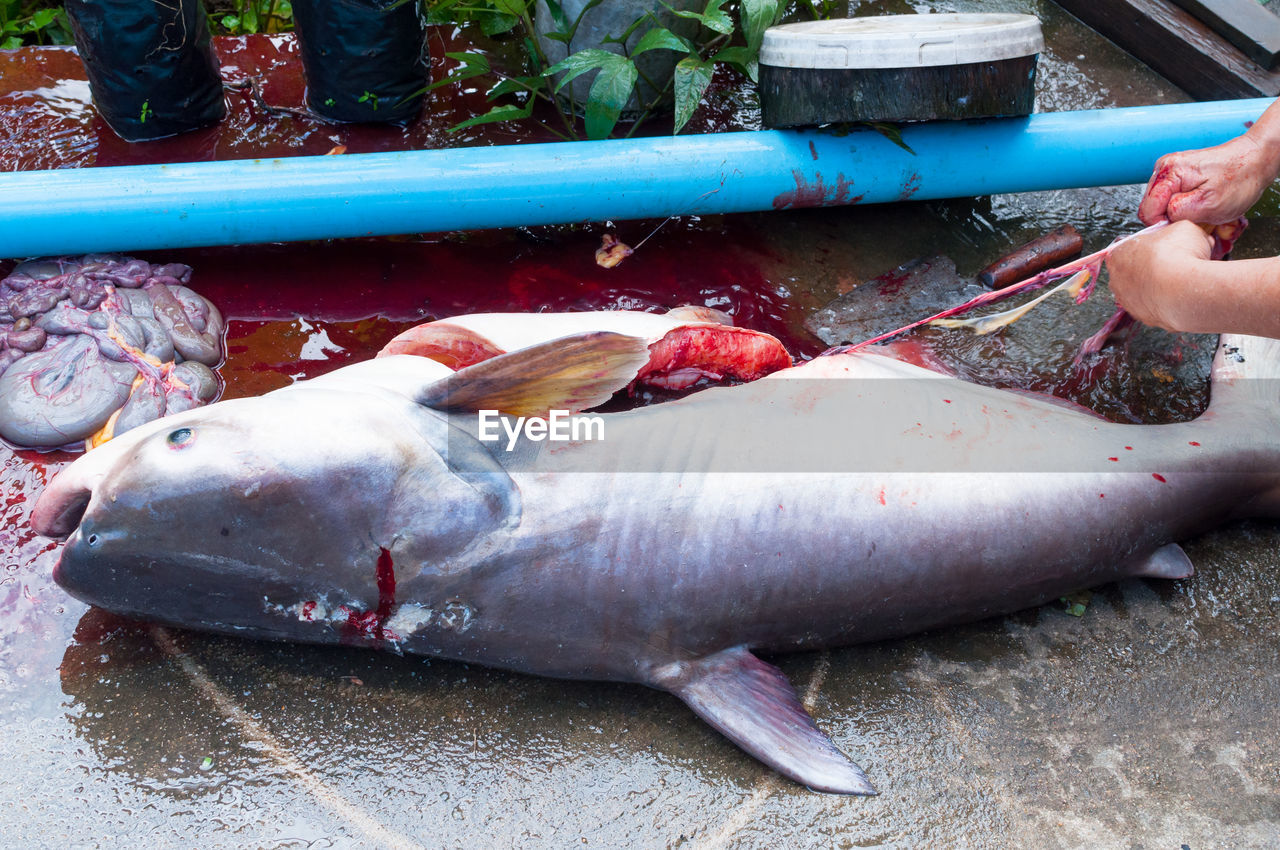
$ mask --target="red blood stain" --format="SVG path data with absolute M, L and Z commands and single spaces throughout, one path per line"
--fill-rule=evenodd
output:
M 1130 446 L 1124 446 L 1125 450 L 1132 451 L 1134 447 Z
M 864 196 L 850 197 L 853 181 L 848 179 L 842 174 L 838 174 L 834 186 L 828 186 L 822 174 L 815 172 L 813 182 L 807 182 L 807 177 L 802 171 L 792 170 L 793 177 L 797 188 L 778 194 L 771 203 L 775 210 L 856 203 Z
M 913 173 L 905 183 L 902 191 L 899 196 L 899 201 L 904 201 L 909 199 L 921 189 L 921 178 L 919 173 Z
M 366 611 L 344 605 L 338 610 L 345 615 L 346 638 L 370 638 L 378 640 L 396 640 L 398 635 L 385 628 L 385 622 L 390 616 L 395 604 L 395 581 L 394 566 L 390 552 L 384 546 L 380 551 L 376 565 L 376 582 L 379 596 L 377 609 Z M 304 614 L 308 612 L 304 605 Z
M 1161 474 L 1157 473 L 1152 473 L 1152 477 L 1161 482 L 1162 483 L 1167 483 L 1165 478 Z
M 886 498 L 886 494 L 884 488 L 881 488 L 878 494 L 878 501 L 882 506 L 887 504 Z
M 1100 500 L 1102 498 L 1105 498 L 1105 494 L 1100 493 L 1099 496 Z
M 1109 457 L 1108 460 L 1114 462 L 1118 462 L 1118 457 Z
M 1189 441 L 1189 445 L 1191 446 L 1198 447 L 1202 444 L 1196 441 Z
M 338 610 L 346 616 L 347 637 L 377 637 L 380 630 L 380 624 L 378 620 L 376 611 L 363 611 L 343 605 Z
M 812 159 L 816 162 L 819 158 L 818 153 L 815 144 L 812 140 L 808 142 L 811 155 Z
M 395 603 L 395 591 L 396 583 L 393 563 L 390 551 L 384 547 L 380 549 L 376 570 L 376 578 L 379 595 L 377 614 L 380 623 L 388 618 Z
M 303 603 L 301 614 L 303 619 L 310 621 L 313 619 L 313 613 L 318 603 L 314 601 L 308 601 Z
M 952 400 L 948 399 L 943 399 L 944 403 L 950 404 L 951 402 L 952 404 Z
M 875 280 L 878 281 L 877 292 L 878 296 L 884 298 L 889 298 L 895 296 L 911 276 L 906 272 L 893 271 L 882 275 Z

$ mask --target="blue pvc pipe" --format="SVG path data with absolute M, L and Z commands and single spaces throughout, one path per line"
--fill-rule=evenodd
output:
M 1026 118 L 910 125 L 900 135 L 914 155 L 869 128 L 842 134 L 819 131 L 772 131 L 369 154 L 0 173 L 0 256 L 11 257 L 352 237 L 857 203 L 871 203 L 1144 182 L 1156 159 L 1166 152 L 1214 145 L 1240 134 L 1272 101 L 1258 99 L 1042 114 Z

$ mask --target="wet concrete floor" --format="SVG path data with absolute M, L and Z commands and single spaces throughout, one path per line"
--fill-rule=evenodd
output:
M 26 526 L 31 503 L 63 460 L 3 450 L 0 584 L 0 824 L 4 846 L 309 847 L 941 847 L 1258 848 L 1280 846 L 1280 535 L 1275 524 L 1243 523 L 1186 543 L 1198 575 L 1180 582 L 1133 580 L 1096 589 L 1079 618 L 1061 604 L 893 642 L 777 658 L 826 732 L 864 767 L 882 795 L 863 799 L 817 795 L 777 777 L 701 723 L 676 698 L 637 686 L 555 681 L 370 651 L 245 642 L 123 621 L 69 599 L 48 579 L 58 551 Z M 916 256 L 947 253 L 967 275 L 1018 241 L 1061 223 L 1073 223 L 1094 247 L 1134 228 L 1137 186 L 859 209 L 817 210 L 673 222 L 623 266 L 624 286 L 589 269 L 594 232 L 562 231 L 423 239 L 420 243 L 181 253 L 211 285 L 234 298 L 228 379 L 237 393 L 257 392 L 365 355 L 406 322 L 458 310 L 458 305 L 647 306 L 675 296 L 644 291 L 639 281 L 728 307 L 800 342 L 802 318 L 850 287 Z M 1048 3 L 888 3 L 860 4 L 883 9 L 1028 10 L 1042 15 L 1049 47 L 1041 62 L 1041 110 L 1172 101 L 1182 96 Z M 262 287 L 307 264 L 306 251 L 396 285 L 410 286 L 406 265 L 460 281 L 447 297 L 429 285 L 413 298 L 374 292 L 390 306 L 375 318 L 326 307 L 318 318 L 293 289 L 259 304 L 232 285 L 243 277 Z M 1025 319 L 1008 333 L 1047 361 L 1062 358 L 1110 312 L 1105 291 L 1088 306 Z M 1240 245 L 1241 255 L 1280 254 L 1280 228 L 1260 217 Z M 100 150 L 90 131 L 71 130 L 61 153 L 74 159 Z M 14 140 L 23 103 L 4 97 L 0 81 L 0 123 Z M 1201 394 L 1201 384 L 1165 384 L 1172 396 Z M 84 99 L 63 107 L 74 124 Z M 59 91 L 81 90 L 68 71 Z M 499 255 L 510 271 L 485 270 Z

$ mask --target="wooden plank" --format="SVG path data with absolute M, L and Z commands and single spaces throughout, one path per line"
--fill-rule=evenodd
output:
M 1198 100 L 1208 100 L 1280 96 L 1280 73 L 1261 68 L 1238 49 L 1170 0 L 1057 0 L 1058 4 Z
M 1258 0 L 1173 0 L 1177 4 L 1241 50 L 1248 57 L 1266 69 L 1273 69 L 1280 58 L 1280 18 L 1259 4 Z

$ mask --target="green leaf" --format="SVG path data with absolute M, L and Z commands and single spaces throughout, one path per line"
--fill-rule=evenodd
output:
M 22 39 L 17 36 L 9 36 L 0 43 L 0 49 L 15 49 L 22 46 Z
M 485 124 L 524 119 L 531 115 L 535 101 L 531 99 L 523 108 L 512 105 L 503 105 L 494 107 L 484 114 L 470 118 L 450 128 L 449 132 L 454 132 L 471 127 Z
M 488 0 L 501 14 L 512 16 L 518 18 L 527 12 L 527 4 L 526 0 Z
M 548 77 L 563 73 L 564 75 L 554 87 L 557 92 L 566 84 L 578 76 L 594 69 L 603 69 L 616 66 L 627 61 L 625 57 L 597 48 L 592 48 L 575 52 L 546 70 L 543 75 Z
M 622 110 L 634 90 L 638 75 L 634 62 L 620 57 L 614 57 L 622 61 L 602 67 L 589 92 L 585 112 L 585 128 L 589 139 L 603 139 L 611 133 L 618 120 Z
M 55 10 L 46 8 L 35 12 L 25 26 L 26 31 L 33 32 L 43 29 L 51 24 L 54 20 L 57 14 Z
M 230 32 L 234 34 L 240 31 L 240 19 L 233 15 L 222 15 L 222 25 Z
M 248 2 L 244 3 L 241 15 L 241 21 L 243 29 L 246 33 L 254 34 L 258 32 L 259 28 L 257 9 L 252 0 Z
M 753 83 L 758 82 L 758 52 L 739 46 L 734 46 L 720 51 L 710 58 L 713 63 L 725 63 L 731 65 L 750 79 Z
M 426 90 L 431 90 L 446 85 L 489 74 L 491 70 L 487 57 L 478 53 L 456 52 L 445 53 L 446 57 L 459 63 L 458 67 L 454 68 L 443 78 L 429 85 Z
M 776 23 L 784 10 L 784 4 L 779 0 L 740 0 L 740 13 L 747 49 L 754 53 L 758 53 L 765 30 Z
M 508 77 L 501 80 L 488 91 L 487 98 L 493 100 L 506 94 L 535 92 L 542 85 L 542 78 L 537 76 L 529 77 Z
M 497 13 L 489 13 L 477 16 L 482 32 L 489 37 L 512 31 L 519 23 L 519 18 L 513 15 Z
M 877 122 L 861 122 L 866 126 L 877 131 L 886 138 L 912 155 L 916 155 L 914 150 L 909 146 L 905 142 L 902 138 L 900 129 L 896 124 Z
M 714 65 L 712 61 L 689 56 L 677 63 L 674 74 L 675 104 L 675 122 L 672 134 L 677 133 L 685 126 L 700 103 L 714 75 Z
M 646 32 L 631 52 L 632 58 L 653 49 L 663 49 L 675 51 L 681 53 L 692 53 L 696 51 L 693 45 L 663 27 L 657 27 Z
M 575 35 L 582 22 L 590 11 L 601 4 L 604 0 L 589 0 L 583 6 L 578 15 L 572 23 L 567 32 L 571 38 Z
M 570 24 L 560 4 L 557 0 L 545 0 L 546 5 L 556 29 L 556 34 L 560 34 L 567 35 L 570 28 Z
M 625 31 L 619 36 L 610 35 L 605 37 L 604 42 L 608 43 L 611 42 L 625 45 L 630 39 L 635 32 L 647 23 L 651 24 L 650 28 L 660 26 L 660 21 L 650 12 L 645 12 L 632 21 Z
M 1065 613 L 1075 617 L 1083 617 L 1091 600 L 1092 594 L 1092 590 L 1083 590 L 1060 598 L 1060 600 L 1065 606 Z
M 699 21 L 702 25 L 709 29 L 722 34 L 732 34 L 734 28 L 733 23 L 728 14 L 721 8 L 726 0 L 709 0 L 703 12 L 699 13 L 689 10 L 678 10 L 666 5 L 671 12 L 680 17 Z

